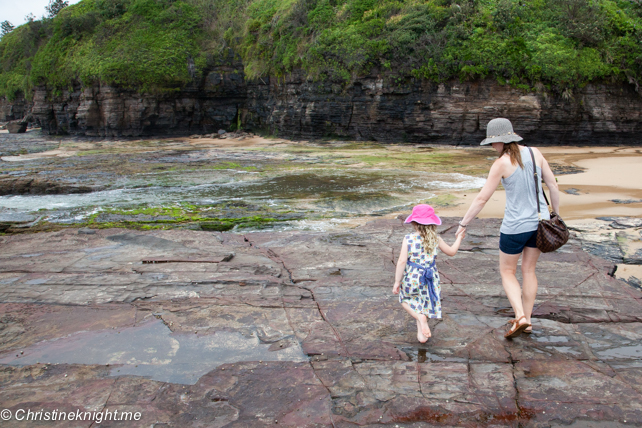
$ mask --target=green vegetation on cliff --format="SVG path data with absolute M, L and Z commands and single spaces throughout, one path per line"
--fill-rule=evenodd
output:
M 177 89 L 182 87 L 206 67 L 205 51 L 200 47 L 205 35 L 199 25 L 202 19 L 197 8 L 186 2 L 166 0 L 84 0 L 79 3 L 64 9 L 54 18 L 31 22 L 21 26 L 4 36 L 0 42 L 0 94 L 13 98 L 19 91 L 28 94 L 34 85 L 46 85 L 55 90 L 69 88 L 74 81 L 86 85 L 101 82 L 144 91 Z
M 463 80 L 490 77 L 517 87 L 531 88 L 540 85 L 558 92 L 570 90 L 591 81 L 627 81 L 637 85 L 642 79 L 642 3 L 630 0 L 248 0 L 84 0 L 65 9 L 55 18 L 31 22 L 15 29 L 0 40 L 0 94 L 12 98 L 21 91 L 28 95 L 32 86 L 45 84 L 55 90 L 67 89 L 74 81 L 86 85 L 100 82 L 147 91 L 162 91 L 180 89 L 228 54 L 230 48 L 242 57 L 247 77 L 282 76 L 298 68 L 315 78 L 349 82 L 372 71 L 384 72 L 400 81 L 412 77 L 439 82 L 454 78 Z

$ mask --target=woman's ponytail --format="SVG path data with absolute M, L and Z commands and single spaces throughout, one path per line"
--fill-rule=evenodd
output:
M 515 165 L 519 165 L 522 169 L 524 168 L 519 147 L 515 141 L 510 143 L 504 144 L 503 150 L 499 156 L 500 157 L 507 153 L 508 153 L 512 164 Z

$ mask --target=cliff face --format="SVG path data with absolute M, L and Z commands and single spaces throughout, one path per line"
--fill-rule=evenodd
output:
M 568 99 L 535 93 L 526 93 L 490 80 L 473 82 L 440 84 L 418 81 L 407 84 L 392 84 L 388 80 L 375 77 L 361 79 L 344 91 L 337 84 L 308 82 L 296 75 L 283 82 L 273 82 L 249 86 L 246 112 L 252 119 L 258 118 L 280 135 L 306 139 L 321 136 L 339 136 L 352 139 L 422 143 L 478 144 L 485 136 L 486 123 L 497 116 L 511 119 L 517 132 L 531 143 L 564 144 L 635 144 L 642 142 L 642 97 L 631 87 L 623 85 L 588 85 Z
M 94 136 L 136 136 L 172 133 L 176 134 L 207 133 L 236 125 L 239 115 L 243 127 L 251 129 L 261 128 L 279 136 L 301 139 L 328 137 L 389 142 L 477 144 L 485 135 L 485 124 L 494 117 L 508 117 L 513 123 L 516 131 L 531 144 L 638 144 L 642 139 L 642 98 L 631 86 L 622 84 L 591 84 L 565 98 L 544 93 L 526 93 L 491 80 L 438 84 L 422 81 L 399 83 L 377 76 L 362 78 L 346 88 L 331 82 L 313 82 L 296 73 L 283 80 L 265 78 L 252 81 L 244 80 L 241 64 L 213 69 L 201 81 L 179 92 L 160 95 L 141 94 L 107 86 L 98 86 L 65 92 L 55 97 L 42 87 L 35 90 L 32 113 L 44 129 L 52 133 L 70 133 Z M 20 106 L 12 105 L 14 113 L 20 111 Z
M 239 110 L 244 104 L 247 97 L 246 83 L 238 66 L 222 66 L 208 72 L 201 82 L 197 82 L 181 91 L 162 94 L 142 94 L 135 91 L 121 89 L 110 86 L 96 86 L 85 88 L 78 87 L 71 91 L 65 91 L 60 95 L 54 96 L 44 87 L 37 87 L 34 94 L 33 116 L 39 122 L 43 129 L 51 133 L 67 133 L 107 137 L 214 132 L 221 128 L 228 128 L 235 120 Z

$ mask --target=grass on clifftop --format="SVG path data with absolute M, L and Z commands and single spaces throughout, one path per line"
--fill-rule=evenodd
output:
M 32 22 L 19 27 L 0 40 L 0 94 L 11 99 L 21 92 L 29 95 L 34 85 L 45 85 L 57 91 L 71 87 L 76 81 L 86 86 L 98 82 L 145 91 L 169 91 L 182 88 L 228 54 L 230 48 L 242 57 L 247 77 L 281 76 L 301 68 L 312 78 L 329 79 L 346 84 L 370 72 L 383 72 L 403 85 L 411 77 L 439 82 L 455 78 L 465 80 L 489 77 L 525 89 L 537 87 L 571 95 L 572 89 L 593 81 L 623 81 L 638 85 L 642 77 L 642 3 L 635 0 L 240 0 L 85 0 L 66 8 L 55 18 Z

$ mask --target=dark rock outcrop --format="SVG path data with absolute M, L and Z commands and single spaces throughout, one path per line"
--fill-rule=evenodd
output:
M 32 107 L 30 103 L 26 101 L 24 97 L 20 96 L 11 102 L 4 97 L 0 97 L 0 122 L 6 122 L 15 120 L 22 119 L 25 115 Z
M 11 195 L 17 195 L 30 194 L 34 195 L 57 194 L 67 194 L 88 193 L 97 190 L 89 186 L 68 184 L 54 180 L 42 179 L 26 177 L 2 176 L 0 179 L 0 196 Z
M 16 120 L 18 121 L 12 121 L 6 124 L 6 128 L 9 132 L 10 133 L 25 133 L 27 129 L 28 123 L 24 121 L 20 120 Z
M 330 81 L 310 81 L 301 73 L 295 73 L 283 79 L 265 78 L 249 81 L 245 79 L 241 62 L 231 60 L 228 64 L 211 70 L 199 81 L 178 92 L 150 94 L 101 85 L 84 88 L 79 86 L 55 96 L 45 87 L 36 87 L 32 112 L 42 128 L 50 133 L 68 133 L 92 136 L 138 136 L 142 135 L 212 133 L 221 128 L 230 129 L 239 126 L 297 139 L 328 137 L 388 142 L 478 144 L 485 135 L 485 124 L 494 117 L 507 117 L 513 121 L 516 131 L 532 144 L 638 144 L 642 123 L 642 97 L 628 84 L 590 84 L 570 95 L 563 96 L 544 92 L 526 92 L 489 80 L 464 82 L 452 81 L 440 84 L 415 79 L 399 82 L 387 76 L 374 75 L 361 78 L 346 86 Z

